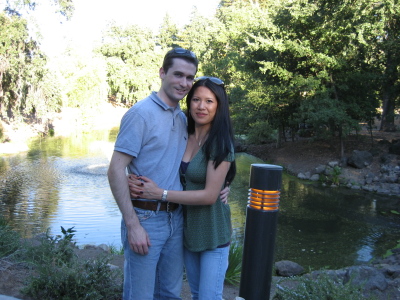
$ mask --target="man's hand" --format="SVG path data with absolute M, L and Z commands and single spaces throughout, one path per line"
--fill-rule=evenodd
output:
M 144 255 L 148 254 L 148 247 L 151 246 L 150 240 L 148 235 L 144 228 L 142 227 L 134 209 L 129 192 L 128 181 L 125 172 L 127 166 L 132 161 L 133 157 L 117 151 L 114 151 L 110 163 L 108 171 L 108 177 L 111 190 L 121 212 L 127 229 L 129 245 L 133 251 L 139 254 Z
M 228 184 L 220 193 L 220 198 L 222 203 L 227 204 L 228 204 L 228 197 L 230 193 L 230 188 Z
M 142 226 L 136 226 L 135 228 L 130 230 L 128 228 L 128 236 L 129 244 L 132 250 L 137 253 L 143 255 L 147 255 L 148 253 L 148 249 L 151 245 L 150 240 L 147 233 Z

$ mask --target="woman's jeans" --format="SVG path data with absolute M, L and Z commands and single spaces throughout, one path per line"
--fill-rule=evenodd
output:
M 192 252 L 184 248 L 184 259 L 186 272 L 191 290 L 192 298 L 194 300 L 221 300 L 222 298 L 225 275 L 228 266 L 229 246 L 200 252 Z
M 180 299 L 183 276 L 183 221 L 182 206 L 172 212 L 146 210 L 134 208 L 142 226 L 148 233 L 151 244 L 148 255 L 140 255 L 136 253 L 130 248 L 127 236 L 127 232 L 124 221 L 122 221 L 121 228 L 121 236 L 124 247 L 124 254 L 125 258 L 124 271 L 123 300 L 153 300 Z

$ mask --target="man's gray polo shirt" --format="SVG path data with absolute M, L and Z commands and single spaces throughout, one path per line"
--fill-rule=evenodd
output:
M 150 96 L 138 102 L 126 112 L 122 119 L 119 133 L 115 145 L 114 150 L 133 156 L 134 158 L 128 167 L 130 173 L 147 176 L 155 182 L 160 188 L 172 190 L 182 190 L 179 175 L 179 168 L 186 147 L 188 135 L 187 130 L 186 117 L 178 105 L 176 108 L 172 108 L 167 105 L 158 97 L 155 91 Z

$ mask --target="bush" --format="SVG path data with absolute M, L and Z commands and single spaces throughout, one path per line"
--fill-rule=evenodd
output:
M 325 273 L 320 273 L 317 278 L 312 278 L 309 276 L 305 276 L 298 278 L 286 279 L 294 282 L 294 285 L 288 285 L 296 288 L 283 287 L 278 284 L 276 293 L 273 300 L 305 300 L 303 299 L 312 300 L 348 300 L 375 299 L 372 297 L 367 297 L 361 294 L 361 286 L 352 285 L 351 281 L 346 284 L 343 284 L 339 282 L 332 277 Z
M 109 260 L 106 256 L 97 260 L 87 261 L 82 264 L 77 261 L 69 265 L 58 266 L 48 265 L 41 265 L 38 269 L 38 274 L 30 278 L 28 285 L 22 292 L 30 296 L 36 299 L 62 299 L 66 300 L 85 299 L 91 300 L 104 299 L 121 299 L 122 291 L 122 276 L 121 272 L 111 270 L 108 264 Z
M 60 235 L 54 237 L 49 235 L 49 229 L 45 235 L 40 238 L 40 245 L 27 245 L 25 248 L 25 253 L 22 254 L 23 258 L 26 262 L 31 263 L 36 266 L 47 265 L 52 265 L 59 266 L 68 265 L 73 262 L 74 254 L 74 244 L 71 240 L 75 231 L 71 228 L 66 231 L 62 226 L 61 229 L 64 235 L 63 237 L 59 236 Z
M 31 264 L 32 264 L 35 274 L 28 279 L 27 286 L 23 289 L 23 293 L 36 299 L 62 299 L 66 300 L 73 299 L 120 299 L 122 294 L 122 272 L 119 270 L 112 270 L 108 264 L 110 257 L 106 255 L 95 260 L 81 261 L 74 254 L 74 244 L 72 240 L 74 229 L 70 228 L 66 230 L 61 226 L 63 237 L 60 236 L 52 237 L 47 233 L 41 239 L 39 245 L 35 245 L 27 246 L 25 251 L 21 255 L 22 259 Z
M 243 247 L 236 242 L 233 242 L 230 247 L 229 253 L 229 257 L 228 268 L 226 272 L 225 278 L 225 282 L 236 286 L 240 283 L 241 270 L 242 262 Z

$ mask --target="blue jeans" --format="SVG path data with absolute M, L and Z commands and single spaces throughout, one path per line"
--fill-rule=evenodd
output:
M 191 290 L 192 298 L 194 300 L 220 300 L 222 299 L 225 274 L 228 266 L 229 246 L 226 247 L 213 249 L 200 252 L 192 252 L 184 248 L 184 259 L 186 272 Z
M 151 244 L 148 254 L 143 256 L 136 253 L 130 248 L 127 236 L 127 232 L 125 224 L 123 220 L 121 226 L 121 236 L 124 249 L 124 275 L 123 300 L 151 300 L 155 299 L 160 300 L 180 299 L 183 276 L 183 221 L 182 206 L 172 212 L 146 210 L 134 208 L 142 226 L 147 232 L 149 236 Z

